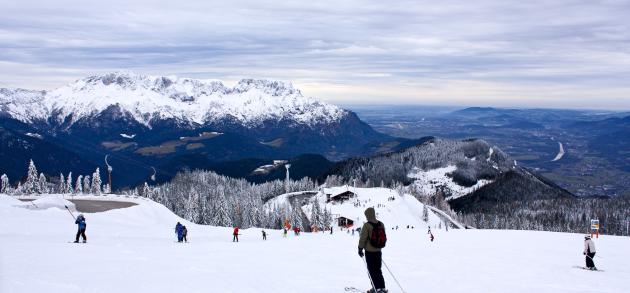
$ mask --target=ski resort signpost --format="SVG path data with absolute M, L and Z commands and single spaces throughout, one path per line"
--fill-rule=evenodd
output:
M 595 234 L 597 239 L 599 235 L 599 230 L 600 226 L 599 221 L 598 219 L 591 219 L 590 224 L 591 233 L 591 237 L 593 237 Z

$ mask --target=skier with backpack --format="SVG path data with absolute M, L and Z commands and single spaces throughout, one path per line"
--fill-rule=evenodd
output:
M 590 235 L 586 235 L 585 237 L 584 248 L 583 254 L 587 257 L 585 258 L 586 262 L 586 268 L 592 270 L 597 270 L 594 263 L 594 259 L 596 252 L 595 245 Z
M 384 224 L 376 219 L 375 210 L 371 207 L 365 210 L 365 214 L 367 221 L 361 229 L 360 238 L 358 246 L 358 253 L 360 257 L 365 257 L 366 264 L 373 288 L 368 291 L 368 293 L 383 293 L 387 292 L 381 268 L 382 268 L 382 254 L 381 249 L 384 248 L 387 241 Z
M 79 225 L 78 226 L 78 229 L 74 243 L 79 243 L 79 241 L 80 235 L 83 239 L 83 243 L 86 243 L 86 237 L 85 233 L 86 229 L 86 222 L 85 217 L 81 214 L 79 214 L 77 218 L 75 220 L 75 224 Z
M 179 222 L 178 221 L 175 228 L 175 232 L 177 236 L 178 242 L 180 242 L 180 244 L 183 240 L 184 226 Z

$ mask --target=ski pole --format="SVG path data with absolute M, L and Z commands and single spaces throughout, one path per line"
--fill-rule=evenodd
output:
M 372 288 L 374 291 L 375 293 L 376 291 L 376 289 L 371 276 L 369 270 L 368 271 L 368 275 Z M 366 267 L 366 269 L 368 268 L 366 258 L 365 260 L 365 256 L 362 257 L 362 258 Z
M 403 293 L 407 292 L 402 288 L 402 287 L 392 272 L 387 265 L 383 259 L 382 261 L 389 273 L 393 278 L 396 283 Z
M 74 218 L 76 222 L 76 217 L 74 217 L 74 216 L 70 210 L 65 204 L 64 206 L 73 218 L 73 220 Z

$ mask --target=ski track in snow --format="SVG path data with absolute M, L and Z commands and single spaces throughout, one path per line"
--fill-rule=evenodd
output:
M 280 230 L 268 230 L 268 240 L 262 242 L 260 228 L 243 229 L 239 244 L 231 242 L 232 228 L 212 227 L 192 224 L 179 218 L 163 206 L 147 200 L 137 198 L 138 206 L 99 213 L 86 213 L 88 244 L 71 244 L 77 227 L 67 211 L 55 208 L 33 210 L 11 206 L 22 204 L 15 199 L 0 195 L 0 292 L 20 293 L 25 292 L 69 293 L 159 292 L 343 292 L 345 287 L 370 288 L 363 262 L 356 252 L 358 236 L 345 233 L 304 233 L 300 236 L 283 238 Z M 536 293 L 627 292 L 630 272 L 627 262 L 630 257 L 630 237 L 601 236 L 595 240 L 598 251 L 605 258 L 596 258 L 596 265 L 606 272 L 598 273 L 573 268 L 584 265 L 582 252 L 583 237 L 579 234 L 502 230 L 450 230 L 432 229 L 436 240 L 430 243 L 425 229 L 391 231 L 389 222 L 388 227 L 388 242 L 383 254 L 384 260 L 407 292 L 487 293 L 492 292 Z M 188 227 L 190 244 L 175 244 L 174 225 L 178 220 Z M 384 268 L 386 283 L 391 292 L 399 292 L 393 279 Z M 392 209 L 402 208 L 407 203 L 399 202 L 400 206 L 392 205 Z
M 552 162 L 557 161 L 561 159 L 562 159 L 565 154 L 565 151 L 562 143 L 560 142 L 558 142 L 559 146 L 559 150 L 557 155 L 556 156 L 552 161 Z

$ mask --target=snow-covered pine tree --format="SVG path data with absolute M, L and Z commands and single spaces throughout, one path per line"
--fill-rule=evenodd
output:
M 97 167 L 95 171 L 92 176 L 91 193 L 95 195 L 101 195 L 102 191 L 102 182 L 100 176 L 100 169 Z
M 83 181 L 83 176 L 81 175 L 80 174 L 77 178 L 74 189 L 74 193 L 77 194 L 83 194 L 83 185 L 82 187 Z
M 262 202 L 253 198 L 252 200 L 251 198 L 251 203 L 249 208 L 249 212 L 251 220 L 251 226 L 254 227 L 262 227 L 264 222 L 264 214 L 261 210 L 262 206 Z
M 29 163 L 27 177 L 26 181 L 22 187 L 23 192 L 30 194 L 35 193 L 39 193 L 39 188 L 38 177 L 39 175 L 35 165 L 32 159 L 31 159 Z
M 83 193 L 85 194 L 89 194 L 91 191 L 91 180 L 90 175 L 85 175 L 85 177 L 83 179 Z
M 71 194 L 73 190 L 72 187 L 72 172 L 69 172 L 67 178 L 66 182 L 65 187 L 64 193 L 67 194 Z
M 332 222 L 333 221 L 331 212 L 327 209 L 324 208 L 324 210 L 322 218 L 322 224 L 324 228 L 327 228 L 331 226 Z
M 3 174 L 0 178 L 0 193 L 4 194 L 8 194 L 10 190 L 10 185 L 8 176 L 5 174 Z
M 149 198 L 150 192 L 150 188 L 147 182 L 144 182 L 144 184 L 141 192 L 142 194 L 140 195 L 146 198 Z
M 200 223 L 200 205 L 199 194 L 195 190 L 191 190 L 185 209 L 185 218 L 190 221 L 194 223 Z M 148 190 L 148 185 L 145 181 L 145 187 L 147 187 L 143 192 L 143 196 L 147 196 L 149 191 Z
M 311 212 L 311 226 L 316 227 L 316 229 L 322 230 L 323 228 L 322 214 L 320 205 L 317 196 L 314 196 L 312 203 L 313 201 Z
M 291 218 L 292 219 L 290 219 L 292 227 L 296 227 L 302 229 L 300 230 L 304 230 L 302 219 L 301 208 L 299 205 L 295 205 L 292 207 Z
M 227 200 L 223 194 L 220 194 L 216 201 L 215 206 L 215 213 L 212 221 L 214 225 L 219 226 L 228 227 L 232 227 L 233 222 L 231 217 Z
M 252 214 L 249 211 L 252 209 L 250 200 L 247 200 L 241 205 L 242 215 L 242 222 L 240 226 L 243 228 L 248 228 L 253 226 Z
M 56 193 L 62 194 L 64 193 L 66 188 L 65 185 L 66 185 L 65 178 L 63 174 L 64 173 L 60 173 L 59 180 Z
M 423 204 L 422 216 L 422 220 L 425 222 L 428 222 L 429 220 L 428 208 L 427 208 L 426 204 Z
M 45 175 L 42 173 L 40 173 L 38 181 L 39 181 L 39 192 L 43 194 L 47 194 L 49 192 L 48 188 L 48 184 Z
M 22 182 L 18 182 L 18 186 L 17 184 L 16 188 L 13 192 L 14 195 L 20 195 L 24 194 L 24 189 L 21 183 Z

